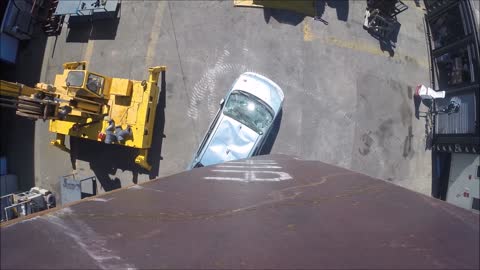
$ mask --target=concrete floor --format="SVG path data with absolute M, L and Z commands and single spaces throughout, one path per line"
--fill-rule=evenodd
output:
M 366 1 L 351 1 L 340 10 L 327 6 L 322 17 L 328 24 L 295 14 L 252 8 L 235 8 L 231 1 L 124 1 L 121 6 L 120 19 L 111 23 L 97 23 L 76 29 L 64 27 L 61 36 L 48 38 L 43 64 L 41 80 L 52 83 L 55 74 L 62 70 L 61 64 L 68 61 L 87 60 L 91 70 L 111 76 L 141 80 L 146 78 L 148 66 L 166 65 L 165 109 L 159 108 L 157 129 L 151 156 L 155 169 L 150 173 L 138 169 L 133 163 L 134 152 L 94 142 L 74 141 L 72 156 L 49 145 L 53 135 L 48 133 L 48 122 L 36 121 L 34 146 L 35 164 L 34 172 L 36 184 L 59 192 L 58 177 L 74 172 L 87 176 L 95 174 L 106 190 L 176 173 L 185 169 L 218 108 L 218 103 L 239 74 L 246 71 L 253 71 L 267 76 L 283 88 L 285 95 L 284 109 L 278 133 L 271 152 L 318 160 L 374 176 L 429 195 L 431 187 L 431 153 L 425 150 L 424 121 L 415 119 L 412 95 L 416 85 L 429 83 L 429 70 L 423 22 L 423 11 L 411 1 L 403 1 L 410 7 L 397 17 L 401 24 L 393 56 L 380 48 L 379 42 L 361 28 Z

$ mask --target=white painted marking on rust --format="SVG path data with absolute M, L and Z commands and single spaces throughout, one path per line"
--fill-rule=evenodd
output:
M 264 165 L 262 166 L 252 166 L 246 165 L 248 166 L 236 165 L 218 165 L 215 167 L 222 168 L 240 168 L 257 169 L 279 169 L 283 167 L 277 166 Z
M 231 161 L 224 164 L 250 164 L 261 165 L 263 164 L 267 165 L 278 164 L 275 161 L 271 160 L 248 160 L 244 161 Z
M 87 254 L 96 262 L 98 267 L 102 269 L 120 269 L 135 268 L 133 265 L 126 262 L 112 250 L 106 248 L 107 241 L 86 224 L 79 219 L 72 219 L 72 221 L 68 223 L 56 215 L 49 215 L 41 218 L 50 223 L 59 226 L 64 234 L 70 237 Z M 74 213 L 70 208 L 67 213 Z
M 256 181 L 280 181 L 289 180 L 293 178 L 286 172 L 274 171 L 263 171 L 241 170 L 212 170 L 212 172 L 217 172 L 237 174 L 243 174 L 243 177 L 236 177 L 216 176 L 212 176 L 204 177 L 204 179 L 215 180 L 220 180 L 241 181 L 245 182 Z M 277 175 L 277 177 L 263 178 L 257 176 L 260 174 L 266 174 Z

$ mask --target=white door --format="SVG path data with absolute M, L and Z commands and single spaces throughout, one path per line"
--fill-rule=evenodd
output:
M 470 209 L 476 208 L 478 210 L 480 187 L 480 178 L 478 177 L 480 162 L 480 156 L 477 154 L 468 154 L 452 153 L 452 157 L 450 169 L 449 182 L 446 201 L 463 208 Z

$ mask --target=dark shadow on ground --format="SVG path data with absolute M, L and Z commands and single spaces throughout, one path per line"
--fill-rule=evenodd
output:
M 336 11 L 338 21 L 339 20 L 343 21 L 347 21 L 348 20 L 349 8 L 349 1 L 347 0 L 327 0 L 326 2 L 329 7 L 334 8 Z M 324 2 L 326 1 L 317 1 L 317 3 L 320 2 Z
M 133 183 L 137 183 L 139 173 L 145 173 L 145 170 L 138 166 L 134 161 L 138 153 L 138 150 L 133 148 L 116 145 L 110 145 L 100 142 L 82 139 L 75 137 L 70 137 L 70 145 L 72 166 L 75 170 L 75 163 L 77 159 L 89 162 L 90 168 L 94 173 L 104 190 L 108 191 L 122 187 L 119 177 L 110 177 L 110 175 L 115 175 L 118 169 L 125 171 L 131 171 L 133 176 L 132 181 Z
M 393 57 L 394 55 L 394 48 L 396 48 L 396 45 L 398 36 L 401 26 L 401 25 L 397 20 L 397 22 L 394 26 L 393 30 L 390 35 L 383 39 L 379 39 L 381 51 L 388 51 L 390 56 Z
M 316 0 L 315 3 L 316 12 L 317 16 L 322 17 L 324 12 L 325 12 L 325 6 L 330 6 L 328 7 L 334 8 L 337 13 L 337 18 L 338 20 L 346 22 L 348 19 L 348 11 L 349 5 L 348 0 Z
M 69 26 L 66 41 L 69 42 L 77 42 L 84 43 L 89 41 L 87 40 L 113 40 L 115 39 L 120 19 L 121 5 L 119 4 L 116 11 L 112 13 L 106 13 L 103 16 L 102 13 L 96 14 L 93 16 L 74 16 L 69 18 L 68 25 Z
M 397 15 L 408 9 L 408 6 L 399 0 L 382 1 L 376 0 L 368 4 L 367 8 L 370 12 L 369 22 L 372 26 L 367 30 L 371 35 L 379 41 L 380 49 L 383 51 L 387 51 L 392 58 L 394 55 L 394 50 L 396 47 L 397 39 L 401 26 L 397 19 Z M 377 14 L 379 16 L 374 16 L 373 14 Z M 377 26 L 379 30 L 376 30 Z
M 329 23 L 322 18 L 324 14 L 326 6 L 328 5 L 330 7 L 336 9 L 337 19 L 345 22 L 348 20 L 349 8 L 349 1 L 347 0 L 316 0 L 315 3 L 315 20 L 321 21 L 325 23 L 325 25 Z
M 283 112 L 283 109 L 281 109 L 277 117 L 274 122 L 271 130 L 266 139 L 266 141 L 264 145 L 259 154 L 260 155 L 269 155 L 272 149 L 278 133 L 281 125 L 282 116 Z
M 115 18 L 98 20 L 93 21 L 82 19 L 84 18 L 79 17 L 81 19 L 73 19 L 78 17 L 72 17 L 70 20 L 66 42 L 74 42 L 85 43 L 89 40 L 114 40 L 116 36 L 117 31 L 120 18 L 116 17 Z M 72 24 L 72 19 L 75 21 Z
M 35 185 L 34 162 L 34 152 L 35 122 L 22 117 L 16 116 L 14 108 L 0 108 L 0 129 L 2 133 L 0 136 L 0 156 L 7 157 L 7 173 L 17 175 L 18 179 L 18 190 L 23 191 L 28 190 Z M 41 72 L 43 57 L 45 51 L 47 39 L 42 30 L 40 25 L 36 25 L 30 40 L 21 41 L 18 52 L 16 64 L 8 64 L 0 62 L 0 79 L 13 82 L 19 82 L 29 86 L 33 86 L 41 80 L 40 76 Z
M 264 8 L 264 16 L 266 23 L 269 23 L 271 17 L 273 17 L 277 22 L 282 23 L 289 24 L 295 26 L 302 22 L 306 16 L 300 13 L 294 11 L 279 9 L 268 8 Z
M 148 162 L 152 165 L 152 169 L 150 170 L 149 177 L 150 179 L 154 179 L 158 176 L 160 167 L 160 163 L 162 159 L 161 153 L 163 141 L 163 138 L 165 138 L 164 130 L 165 120 L 166 96 L 166 90 L 167 92 L 166 83 L 166 74 L 164 70 L 161 75 L 160 88 L 160 94 L 156 112 L 154 127 L 152 142 L 150 152 L 149 150 Z
M 69 26 L 67 35 L 66 42 L 77 42 L 84 43 L 88 42 L 92 28 L 92 26 L 90 23 L 86 23 L 82 25 L 81 24 L 74 26 Z
M 328 24 L 329 23 L 322 18 L 325 12 L 326 2 L 326 0 L 316 0 L 315 3 L 315 15 L 314 19 L 318 21 L 321 21 L 324 22 L 327 26 Z
M 420 117 L 420 111 L 421 97 L 417 95 L 415 95 L 413 99 L 414 101 L 414 108 L 416 120 L 417 119 L 421 118 Z
M 388 52 L 390 57 L 393 57 L 395 53 L 394 51 L 396 47 L 396 44 L 401 25 L 398 21 L 396 21 L 391 32 L 385 36 L 382 36 L 370 30 L 368 31 L 372 37 L 373 37 L 379 41 L 379 44 L 380 48 L 383 52 L 387 51 Z
M 314 6 L 308 6 L 303 9 L 298 7 L 299 6 L 294 7 L 290 4 L 280 5 L 276 6 L 272 4 L 272 7 L 264 7 L 264 18 L 266 23 L 269 23 L 271 17 L 275 18 L 279 23 L 284 23 L 292 25 L 297 25 L 304 20 L 306 16 L 313 16 L 316 20 L 324 22 L 325 24 L 329 24 L 322 17 L 325 11 L 325 8 L 327 5 L 332 8 L 336 9 L 337 15 L 337 19 L 343 21 L 348 21 L 349 5 L 348 0 L 315 0 L 310 2 Z M 258 4 L 262 5 L 266 4 L 259 1 Z

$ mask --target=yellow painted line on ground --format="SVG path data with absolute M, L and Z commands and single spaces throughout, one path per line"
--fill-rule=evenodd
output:
M 94 42 L 94 40 L 89 40 L 86 47 L 84 55 L 83 60 L 87 62 L 87 66 L 90 62 L 91 58 L 93 54 Z
M 155 53 L 156 46 L 158 42 L 159 38 L 164 11 L 167 5 L 167 1 L 159 1 L 158 4 L 157 11 L 156 9 L 155 16 L 154 23 L 153 23 L 149 41 L 147 47 L 146 62 L 146 66 L 147 68 L 152 66 L 153 62 L 153 58 Z
M 304 20 L 303 32 L 304 36 L 304 41 L 309 41 L 307 42 L 313 41 L 316 37 L 313 33 L 311 29 L 311 25 L 309 21 L 311 21 L 308 19 L 306 20 Z
M 341 40 L 335 37 L 332 36 L 328 36 L 323 39 L 327 44 L 333 45 L 337 47 L 349 49 L 361 52 L 369 53 L 369 54 L 381 56 L 385 56 L 389 53 L 388 52 L 384 52 L 376 46 L 369 45 L 364 43 Z
M 303 28 L 303 39 L 307 42 L 311 42 L 317 40 L 323 43 L 331 45 L 342 48 L 354 50 L 360 52 L 367 53 L 372 55 L 390 57 L 388 53 L 381 50 L 378 46 L 374 46 L 369 44 L 358 42 L 343 40 L 337 38 L 333 36 L 318 36 L 313 33 L 311 24 L 309 20 L 305 20 Z M 398 59 L 402 61 L 407 61 L 412 62 L 420 66 L 426 68 L 430 68 L 426 58 L 423 60 L 417 59 L 409 55 L 403 53 L 395 49 L 395 54 L 393 59 Z

